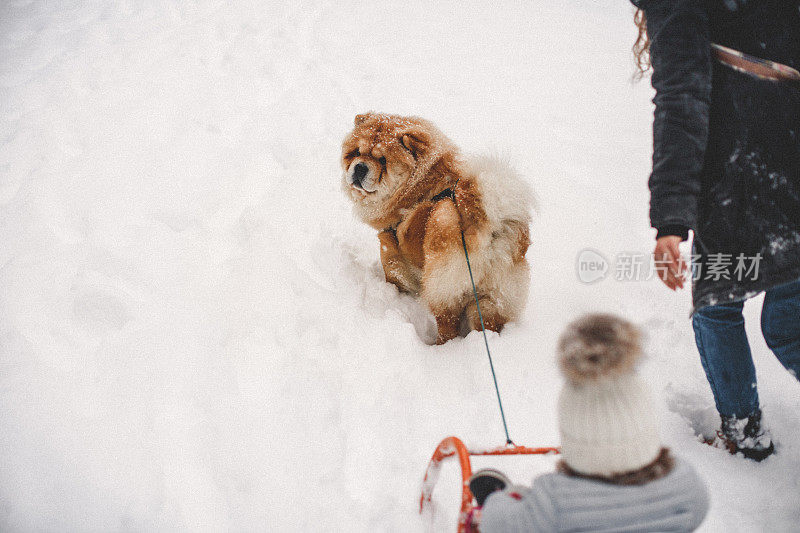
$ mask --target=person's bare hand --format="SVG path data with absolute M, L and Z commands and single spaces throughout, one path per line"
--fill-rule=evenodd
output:
M 683 288 L 685 277 L 687 270 L 687 265 L 679 250 L 679 246 L 681 239 L 679 236 L 669 235 L 657 239 L 654 254 L 655 267 L 659 277 L 669 289 L 674 290 L 679 288 Z

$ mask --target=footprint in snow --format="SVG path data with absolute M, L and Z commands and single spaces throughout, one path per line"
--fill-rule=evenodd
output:
M 714 440 L 720 423 L 719 416 L 714 406 L 710 405 L 706 397 L 698 393 L 679 391 L 669 386 L 666 391 L 666 399 L 669 410 L 678 414 L 688 422 L 695 435 L 705 440 Z

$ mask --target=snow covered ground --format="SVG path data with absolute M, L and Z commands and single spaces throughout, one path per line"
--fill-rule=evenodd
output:
M 588 310 L 614 311 L 635 320 L 648 331 L 649 358 L 641 369 L 660 401 L 663 440 L 699 469 L 709 484 L 713 504 L 704 531 L 791 531 L 800 523 L 800 387 L 770 355 L 758 332 L 759 300 L 746 306 L 765 415 L 779 446 L 777 455 L 758 465 L 697 443 L 692 426 L 708 432 L 716 420 L 689 326 L 689 293 L 671 293 L 655 281 L 616 281 L 613 260 L 618 253 L 649 253 L 653 235 L 646 220 L 651 111 L 649 82 L 631 84 L 632 9 L 626 1 L 332 2 L 4 1 L 0 10 L 0 531 L 361 531 L 452 530 L 457 500 L 456 469 L 446 467 L 435 496 L 438 515 L 421 519 L 416 511 L 422 473 L 438 440 L 452 433 L 479 447 L 502 444 L 503 436 L 481 337 L 476 332 L 440 347 L 430 346 L 433 320 L 419 304 L 383 281 L 375 233 L 355 221 L 339 188 L 339 144 L 356 113 L 371 110 L 420 115 L 433 120 L 464 149 L 505 154 L 536 188 L 542 206 L 533 228 L 531 295 L 524 319 L 490 338 L 512 438 L 526 445 L 557 445 L 554 401 L 561 382 L 552 357 L 557 336 L 567 321 Z M 612 262 L 609 278 L 590 285 L 579 282 L 574 265 L 584 247 L 598 250 Z M 552 466 L 551 458 L 495 461 L 519 482 Z

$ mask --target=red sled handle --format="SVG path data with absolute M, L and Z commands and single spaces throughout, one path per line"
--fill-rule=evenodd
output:
M 473 496 L 469 488 L 469 481 L 472 474 L 470 456 L 505 455 L 535 455 L 559 453 L 559 449 L 554 447 L 531 448 L 522 446 L 512 445 L 486 450 L 469 450 L 459 438 L 451 436 L 441 441 L 434 452 L 426 470 L 422 485 L 422 490 L 420 500 L 420 514 L 429 507 L 433 491 L 439 475 L 442 460 L 457 456 L 460 464 L 462 477 L 462 495 L 458 526 L 458 533 L 465 533 L 466 531 L 468 517 L 473 508 Z

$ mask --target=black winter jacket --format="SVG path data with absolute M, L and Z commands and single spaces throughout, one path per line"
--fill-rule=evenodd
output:
M 631 0 L 646 13 L 655 95 L 653 170 L 649 182 L 651 193 L 650 219 L 659 234 L 685 234 L 688 229 L 694 230 L 693 263 L 693 301 L 695 308 L 745 299 L 765 289 L 800 279 L 800 84 L 763 80 L 713 61 L 709 43 L 713 42 L 800 70 L 800 0 Z

